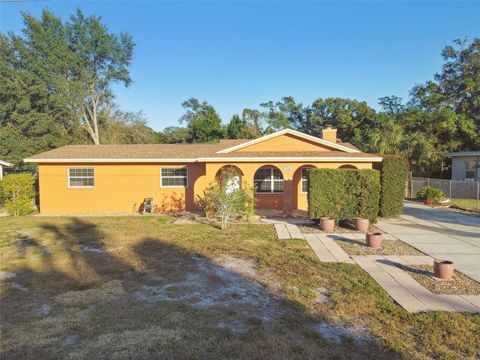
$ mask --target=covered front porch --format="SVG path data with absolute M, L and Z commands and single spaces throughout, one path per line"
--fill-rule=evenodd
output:
M 234 163 L 205 163 L 205 180 L 207 185 L 219 179 L 224 171 L 233 172 L 235 175 L 235 181 L 231 186 L 248 186 L 255 189 L 256 209 L 257 214 L 261 216 L 276 217 L 295 217 L 304 218 L 308 209 L 308 171 L 317 168 L 371 168 L 371 164 L 368 163 L 350 164 L 330 162 L 316 163 L 269 163 L 238 162 Z

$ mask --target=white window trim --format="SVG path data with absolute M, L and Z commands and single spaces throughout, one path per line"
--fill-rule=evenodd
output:
M 266 168 L 271 171 L 270 172 L 270 179 L 268 180 L 271 184 L 271 190 L 268 192 L 259 192 L 255 189 L 255 194 L 264 195 L 279 195 L 284 193 L 284 189 L 283 188 L 284 182 L 283 175 L 280 170 L 273 167 L 271 168 Z M 282 182 L 282 191 L 280 192 L 276 192 L 275 193 L 273 183 L 276 182 Z M 279 170 L 282 175 L 282 179 L 274 179 L 273 174 L 274 169 L 275 170 Z M 266 181 L 266 179 L 258 179 L 254 177 L 254 183 L 255 185 L 255 181 Z
M 164 168 L 160 168 L 160 187 L 163 188 L 172 188 L 187 189 L 188 187 L 189 178 L 188 175 L 188 169 L 187 167 L 183 168 L 178 168 L 166 167 Z M 175 185 L 163 185 L 162 169 L 185 169 L 186 173 L 186 184 L 185 186 Z M 184 178 L 184 176 L 167 176 L 165 177 L 172 178 Z
M 95 184 L 95 172 L 94 168 L 90 167 L 74 167 L 72 168 L 67 168 L 67 184 L 68 188 L 75 189 L 91 189 L 95 187 L 95 185 L 92 186 L 80 186 L 70 185 L 70 181 L 71 177 L 70 176 L 70 169 L 93 169 L 93 173 L 94 175 L 90 177 L 91 176 L 84 176 L 81 178 L 93 178 Z M 72 177 L 75 178 L 79 178 L 77 177 Z

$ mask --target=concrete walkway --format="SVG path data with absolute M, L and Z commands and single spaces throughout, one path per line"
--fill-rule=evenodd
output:
M 402 269 L 402 266 L 432 264 L 433 259 L 427 256 L 352 256 L 353 260 L 361 267 L 401 306 L 409 312 L 414 313 L 430 311 L 440 311 L 480 313 L 480 295 L 443 295 L 435 294 L 424 287 Z
M 286 240 L 294 238 L 297 239 L 304 239 L 304 234 L 300 230 L 297 225 L 300 224 L 306 224 L 310 222 L 301 219 L 297 219 L 289 218 L 291 219 L 269 218 L 262 218 L 261 222 L 269 224 L 273 224 L 277 233 L 278 240 Z
M 480 313 L 480 295 L 440 295 L 432 293 L 421 285 L 404 270 L 401 266 L 416 265 L 429 265 L 433 264 L 433 258 L 429 256 L 378 256 L 374 255 L 366 256 L 350 256 L 334 241 L 339 238 L 362 239 L 365 235 L 360 233 L 342 234 L 336 234 L 314 233 L 302 234 L 297 224 L 303 223 L 295 219 L 262 219 L 262 222 L 274 224 L 279 240 L 295 238 L 305 239 L 321 263 L 338 263 L 357 264 L 364 270 L 401 306 L 406 310 L 413 313 L 429 311 L 452 311 Z M 383 236 L 394 239 L 390 233 Z
M 425 253 L 437 259 L 447 259 L 454 262 L 456 269 L 480 283 L 480 217 L 466 215 L 452 211 L 435 209 L 413 202 L 405 202 L 403 215 L 398 219 L 381 220 L 375 225 L 383 231 L 390 234 Z

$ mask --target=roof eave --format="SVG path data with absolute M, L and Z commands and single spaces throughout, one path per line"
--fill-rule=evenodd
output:
M 198 160 L 191 158 L 171 159 L 173 158 L 164 159 L 166 158 L 151 159 L 153 158 L 145 159 L 131 159 L 133 158 L 125 159 L 63 159 L 43 159 L 31 158 L 24 159 L 24 163 L 161 163 L 159 162 L 168 163 L 192 163 Z
M 382 157 L 352 157 L 346 156 L 344 157 L 211 157 L 192 159 L 34 159 L 26 158 L 23 162 L 30 163 L 69 163 L 73 164 L 78 163 L 183 163 L 206 162 L 382 162 Z

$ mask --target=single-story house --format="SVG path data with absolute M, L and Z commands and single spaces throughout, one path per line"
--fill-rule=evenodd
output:
M 0 160 L 0 182 L 3 178 L 3 167 L 8 167 L 12 166 L 12 164 L 5 161 Z
M 451 179 L 459 181 L 480 181 L 480 151 L 473 151 L 469 152 L 457 152 L 449 153 L 447 156 L 452 158 L 452 174 Z
M 381 157 L 362 152 L 350 144 L 341 142 L 337 137 L 337 129 L 325 128 L 320 138 L 289 129 L 282 130 L 253 140 L 221 140 L 215 144 L 161 144 L 127 145 L 69 145 L 38 154 L 25 159 L 26 163 L 38 163 L 39 173 L 39 201 L 41 214 L 79 213 L 116 213 L 137 212 L 142 209 L 145 198 L 153 198 L 153 206 L 156 211 L 193 211 L 198 209 L 198 199 L 203 195 L 206 188 L 226 169 L 233 169 L 238 177 L 237 185 L 243 183 L 256 188 L 257 209 L 279 210 L 288 215 L 295 209 L 307 210 L 307 171 L 312 168 L 347 168 L 370 169 L 373 163 L 382 161 Z

